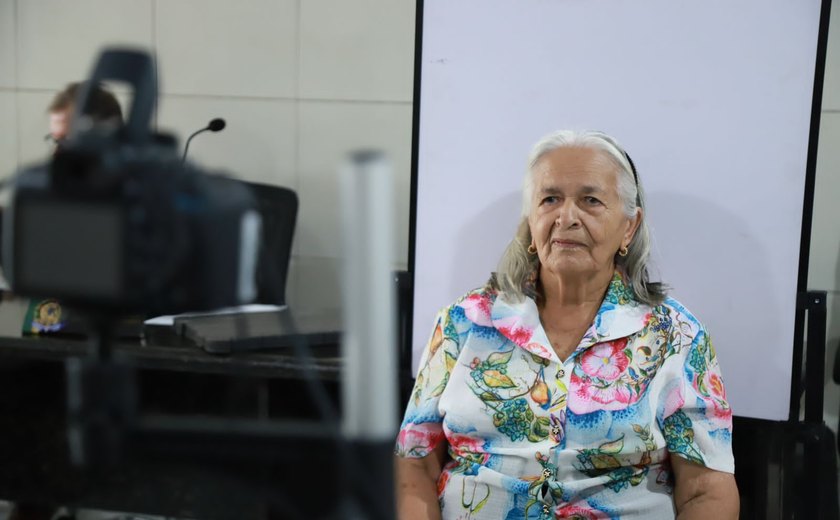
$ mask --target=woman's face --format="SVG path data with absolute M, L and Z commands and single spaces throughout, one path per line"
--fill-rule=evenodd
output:
M 543 268 L 558 276 L 587 276 L 614 269 L 614 256 L 620 247 L 629 245 L 640 221 L 641 210 L 637 209 L 633 220 L 625 216 L 617 188 L 617 168 L 603 152 L 585 147 L 563 147 L 545 154 L 534 166 L 534 188 L 531 211 L 528 219 L 533 241 Z

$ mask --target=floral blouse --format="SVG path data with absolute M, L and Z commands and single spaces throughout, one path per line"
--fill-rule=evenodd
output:
M 549 343 L 533 299 L 511 302 L 487 287 L 473 291 L 439 313 L 432 337 L 422 357 L 421 368 L 397 439 L 396 454 L 405 457 L 423 457 L 446 439 L 450 458 L 438 479 L 438 493 L 444 519 L 675 518 L 669 455 L 677 455 L 712 469 L 732 473 L 735 467 L 731 450 L 731 416 L 715 353 L 703 325 L 679 303 L 670 298 L 655 308 L 637 302 L 619 274 L 615 275 L 592 324 L 573 353 L 562 362 Z

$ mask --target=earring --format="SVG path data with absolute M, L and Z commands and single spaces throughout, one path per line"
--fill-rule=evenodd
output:
M 629 251 L 627 247 L 626 246 L 622 246 L 619 250 L 618 252 L 619 256 L 624 257 L 625 257 L 628 255 Z
M 527 251 L 530 255 L 535 255 L 537 252 L 537 250 L 533 243 L 528 246 Z

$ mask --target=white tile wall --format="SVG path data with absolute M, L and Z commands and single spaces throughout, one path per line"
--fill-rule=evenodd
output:
M 295 154 L 295 105 L 294 101 L 274 100 L 256 100 L 229 98 L 205 98 L 170 96 L 163 96 L 160 101 L 158 123 L 160 130 L 174 133 L 178 136 L 182 150 L 188 136 L 193 132 L 207 125 L 210 120 L 216 117 L 223 117 L 228 125 L 219 133 L 205 132 L 195 137 L 190 145 L 189 158 L 209 169 L 220 169 L 245 180 L 296 187 Z
M 840 5 L 834 2 L 830 24 L 828 39 L 828 46 L 826 60 L 826 66 L 822 110 L 832 109 L 835 110 L 840 110 L 840 11 Z
M 840 145 L 840 113 L 823 112 L 821 119 L 820 145 L 818 155 L 816 186 L 814 198 L 814 206 L 808 287 L 814 289 L 832 290 L 840 289 L 840 212 L 838 212 L 838 199 L 840 199 Z
M 75 1 L 53 0 L 23 1 L 17 0 L 18 72 L 18 86 L 30 88 L 57 89 L 69 82 L 87 78 L 96 56 L 103 45 L 123 44 L 150 48 L 152 44 L 152 23 L 151 0 L 83 0 Z
M 293 255 L 290 260 L 287 274 L 286 293 L 286 303 L 293 308 L 296 308 L 298 299 L 297 294 L 298 265 L 298 261 L 297 257 Z M 295 236 L 294 241 L 297 237 Z
M 840 410 L 840 387 L 832 379 L 833 364 L 840 345 L 840 206 L 837 201 L 840 196 L 840 128 L 840 11 L 835 3 L 830 23 L 821 119 L 820 142 L 819 146 L 810 256 L 808 287 L 814 289 L 828 290 L 827 313 L 826 375 L 824 390 L 824 417 L 827 425 L 837 433 Z
M 840 415 L 840 386 L 833 381 L 833 370 L 835 358 L 840 352 L 840 308 L 840 292 L 828 292 L 827 304 L 828 328 L 826 335 L 827 340 L 826 349 L 826 363 L 824 393 L 824 418 L 828 426 L 837 433 L 838 417 Z
M 296 89 L 297 34 L 297 2 L 293 0 L 253 0 L 232 2 L 228 0 L 179 0 L 156 2 L 156 35 L 164 93 L 208 94 L 232 96 L 294 97 Z
M 12 87 L 16 86 L 17 77 L 16 66 L 16 53 L 17 49 L 16 42 L 15 11 L 15 4 L 14 0 L 0 0 L 0 87 Z
M 373 148 L 385 151 L 391 159 L 395 178 L 395 206 L 397 210 L 397 221 L 395 225 L 399 238 L 394 255 L 398 262 L 405 262 L 407 255 L 408 208 L 409 193 L 411 137 L 411 106 L 406 104 L 339 103 L 333 102 L 300 102 L 299 190 L 300 204 L 298 252 L 301 256 L 331 257 L 335 258 L 341 256 L 339 194 L 337 170 L 349 151 L 361 148 Z
M 341 260 L 337 258 L 313 256 L 298 256 L 293 259 L 293 268 L 290 274 L 290 283 L 295 296 L 289 300 L 295 308 L 306 309 L 321 309 L 336 310 L 342 308 L 341 271 Z
M 289 286 L 289 297 L 292 301 L 301 286 L 304 303 L 335 301 L 340 258 L 336 169 L 346 151 L 364 146 L 384 149 L 394 161 L 397 214 L 396 268 L 407 264 L 407 248 L 415 0 L 363 0 L 352 2 L 317 0 L 111 0 L 0 0 L 0 162 L 0 167 L 13 169 L 16 163 L 46 160 L 49 149 L 42 139 L 47 130 L 46 107 L 57 90 L 69 82 L 86 78 L 101 45 L 122 42 L 149 48 L 156 53 L 162 93 L 156 120 L 160 129 L 175 133 L 183 144 L 188 135 L 218 115 L 229 123 L 224 132 L 202 134 L 191 143 L 190 158 L 208 168 L 227 170 L 244 179 L 288 186 L 298 190 L 301 201 Z M 117 84 L 120 101 L 126 110 L 130 95 Z
M 18 160 L 22 166 L 36 161 L 39 162 L 47 159 L 52 150 L 49 144 L 44 141 L 44 137 L 48 130 L 48 121 L 47 108 L 54 94 L 46 92 L 17 92 L 18 126 Z
M 412 101 L 415 3 L 411 0 L 306 0 L 301 2 L 300 94 L 303 98 Z
M 837 433 L 840 410 L 840 387 L 832 379 L 833 364 L 840 345 L 840 206 L 837 201 L 840 196 L 840 128 L 840 11 L 835 3 L 830 23 L 822 106 L 820 143 L 818 157 L 809 270 L 809 288 L 828 290 L 827 313 L 826 376 L 824 390 L 824 415 L 827 425 Z
M 828 292 L 827 306 L 828 325 L 826 335 L 828 344 L 826 349 L 827 355 L 827 381 L 831 382 L 831 371 L 833 367 L 834 359 L 834 354 L 840 346 L 840 315 L 840 291 Z M 838 404 L 840 404 L 840 386 L 836 391 L 837 394 Z M 834 407 L 835 412 L 840 411 L 840 408 Z
M 18 136 L 16 131 L 0 131 L 0 179 L 5 178 L 13 174 L 17 166 L 17 140 Z M 4 121 L 3 126 L 15 130 L 17 121 L 16 97 L 14 92 L 10 91 L 0 91 L 0 121 Z

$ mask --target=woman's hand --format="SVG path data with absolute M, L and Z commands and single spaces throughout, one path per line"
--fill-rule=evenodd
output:
M 734 475 L 710 469 L 698 464 L 689 461 L 673 453 L 670 458 L 675 477 L 674 499 L 679 520 L 703 519 L 714 518 L 718 520 L 736 520 L 739 515 L 739 496 Z
M 403 520 L 438 520 L 442 517 L 437 495 L 437 481 L 440 475 L 447 456 L 447 442 L 441 441 L 433 451 L 423 458 L 408 458 L 396 456 L 395 461 L 396 493 L 398 519 Z

